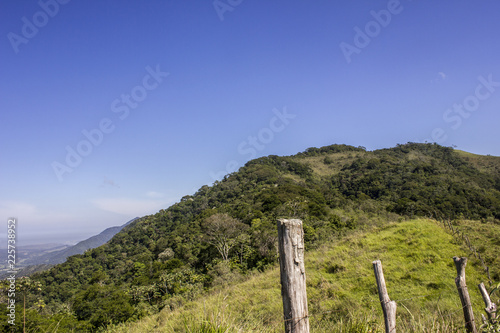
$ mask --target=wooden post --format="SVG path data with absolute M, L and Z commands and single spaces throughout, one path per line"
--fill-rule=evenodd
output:
M 380 259 L 372 262 L 373 266 L 378 289 L 379 297 L 381 304 L 384 316 L 385 326 L 385 333 L 396 333 L 396 311 L 397 305 L 395 301 L 391 301 L 388 295 L 383 272 L 382 265 Z
M 286 333 L 309 333 L 309 324 L 304 259 L 304 236 L 301 219 L 280 219 L 277 221 L 279 253 L 281 288 Z
M 480 283 L 478 286 L 480 290 L 482 297 L 486 307 L 485 310 L 488 316 L 488 319 L 491 324 L 495 324 L 496 320 L 496 315 L 497 307 L 495 303 L 492 303 L 488 292 L 485 287 L 483 283 Z
M 478 333 L 475 325 L 473 312 L 471 303 L 469 295 L 466 284 L 465 273 L 465 267 L 467 263 L 467 257 L 458 258 L 460 257 L 453 257 L 457 271 L 457 276 L 455 279 L 455 283 L 457 287 L 463 308 L 464 315 L 465 321 L 465 327 L 468 333 Z
M 466 242 L 469 248 L 471 247 L 471 244 L 468 236 L 466 234 Z
M 490 275 L 489 268 L 490 267 L 486 266 L 486 271 L 489 282 L 490 287 L 491 287 L 493 283 L 492 282 Z

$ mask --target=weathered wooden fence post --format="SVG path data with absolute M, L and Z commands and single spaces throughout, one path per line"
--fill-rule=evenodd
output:
M 464 315 L 465 321 L 465 327 L 468 333 L 477 333 L 476 325 L 475 325 L 473 312 L 469 294 L 467 289 L 465 275 L 465 267 L 467 263 L 467 257 L 453 257 L 457 271 L 457 276 L 455 279 L 455 283 L 457 287 L 463 308 Z
M 301 219 L 279 219 L 277 222 L 278 234 L 281 288 L 286 333 L 309 333 L 309 324 L 304 259 L 304 236 Z
M 480 290 L 482 297 L 486 307 L 485 310 L 488 316 L 488 319 L 489 323 L 494 324 L 496 323 L 496 315 L 497 307 L 495 303 L 492 303 L 488 292 L 485 287 L 483 283 L 480 283 L 478 286 Z
M 379 297 L 383 311 L 385 324 L 385 333 L 396 333 L 396 311 L 397 305 L 395 301 L 391 301 L 388 295 L 383 272 L 382 265 L 380 259 L 372 262 L 373 266 L 378 289 Z

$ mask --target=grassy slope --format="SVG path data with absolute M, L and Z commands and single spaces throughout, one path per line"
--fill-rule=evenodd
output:
M 498 254 L 500 251 L 500 225 L 486 221 L 481 222 L 469 220 L 459 220 L 452 222 L 459 231 L 464 233 L 468 236 L 471 243 L 479 252 L 484 259 L 486 264 L 489 268 L 491 277 L 493 281 L 500 281 L 500 258 Z M 472 256 L 469 250 L 467 255 Z
M 344 167 L 351 164 L 356 158 L 369 155 L 371 153 L 363 151 L 358 152 L 349 152 L 333 153 L 323 154 L 319 156 L 298 156 L 292 157 L 293 160 L 300 163 L 306 163 L 313 170 L 316 175 L 323 176 L 330 176 L 338 174 L 341 170 Z M 325 164 L 325 158 L 328 161 Z
M 436 221 L 419 219 L 397 223 L 392 223 L 363 232 L 359 231 L 329 245 L 306 253 L 306 267 L 311 331 L 316 332 L 348 331 L 357 332 L 379 331 L 383 326 L 382 310 L 379 303 L 372 266 L 372 260 L 380 259 L 383 265 L 389 296 L 398 303 L 398 326 L 406 332 L 439 331 L 453 332 L 453 326 L 462 327 L 461 306 L 454 282 L 456 273 L 452 256 L 463 256 L 467 254 Z M 262 273 L 251 276 L 247 281 L 233 285 L 192 302 L 174 311 L 165 311 L 133 323 L 123 324 L 109 329 L 108 332 L 226 332 L 226 330 L 210 330 L 206 328 L 228 328 L 227 332 L 282 332 L 282 310 L 278 267 Z M 467 280 L 476 315 L 479 319 L 483 306 L 481 297 L 476 287 L 479 282 L 487 280 L 482 272 L 472 264 L 467 266 Z M 358 331 L 352 328 L 359 324 Z

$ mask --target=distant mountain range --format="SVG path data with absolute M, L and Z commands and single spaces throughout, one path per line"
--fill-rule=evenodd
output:
M 90 249 L 96 248 L 106 243 L 126 226 L 138 219 L 135 218 L 120 226 L 110 227 L 98 234 L 80 242 L 73 246 L 57 244 L 47 244 L 23 246 L 18 249 L 18 258 L 17 267 L 20 268 L 18 276 L 27 275 L 50 268 L 51 266 L 65 262 L 67 258 L 73 255 L 81 254 Z M 5 274 L 4 269 L 0 271 L 0 279 Z M 1 258 L 4 265 L 5 258 Z

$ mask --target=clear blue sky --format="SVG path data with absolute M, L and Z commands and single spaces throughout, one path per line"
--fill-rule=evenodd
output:
M 369 150 L 392 147 L 398 143 L 434 141 L 478 154 L 500 155 L 500 26 L 498 1 L 392 1 L 283 1 L 245 0 L 189 1 L 155 0 L 145 1 L 9 0 L 0 2 L 0 186 L 1 237 L 4 241 L 8 216 L 19 218 L 18 240 L 32 243 L 75 242 L 137 216 L 152 214 L 241 166 L 255 156 L 295 154 L 306 149 L 337 143 L 365 146 Z

